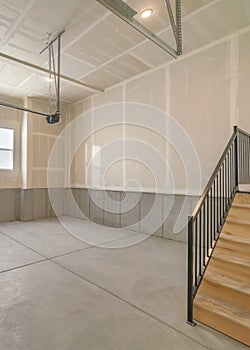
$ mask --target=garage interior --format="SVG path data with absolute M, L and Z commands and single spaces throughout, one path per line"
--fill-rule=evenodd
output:
M 21 350 L 86 350 L 153 350 L 178 349 L 206 350 L 247 349 L 250 344 L 250 185 L 250 0 L 36 0 L 0 0 L 0 297 L 0 349 Z

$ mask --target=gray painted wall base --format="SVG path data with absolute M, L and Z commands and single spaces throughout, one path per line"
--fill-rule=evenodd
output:
M 101 225 L 105 225 L 113 227 L 123 228 L 127 228 L 134 231 L 145 233 L 152 233 L 160 237 L 185 242 L 187 241 L 187 226 L 188 216 L 192 214 L 193 210 L 199 199 L 198 196 L 173 195 L 161 194 L 157 195 L 153 193 L 139 193 L 116 191 L 90 190 L 73 188 L 72 191 L 77 207 L 81 210 L 77 210 L 75 205 L 68 199 L 70 188 L 65 191 L 65 214 L 77 218 L 83 218 L 82 213 L 92 221 Z M 118 203 L 119 213 L 114 213 L 114 208 L 110 208 L 109 199 L 110 198 Z M 131 210 L 125 211 L 123 203 L 126 195 L 128 201 L 133 205 Z M 183 207 L 182 214 L 178 222 L 179 215 L 182 207 Z M 147 214 L 152 210 L 151 216 L 147 218 Z M 152 209 L 155 202 L 155 209 Z M 134 203 L 139 198 L 138 203 Z
M 71 197 L 71 189 L 58 188 L 56 189 L 51 189 L 48 194 L 48 189 L 12 189 L 0 190 L 0 222 L 5 222 L 18 220 L 27 221 L 49 218 L 56 216 L 51 204 L 51 198 L 53 204 L 56 205 L 56 212 L 58 216 L 66 215 L 72 217 L 88 219 L 96 223 L 113 227 L 122 228 L 127 228 L 134 231 L 145 233 L 152 233 L 160 237 L 180 241 L 187 241 L 187 218 L 192 212 L 199 198 L 195 196 L 173 195 L 146 193 L 139 193 L 116 191 L 91 190 L 74 188 L 72 190 L 73 197 Z M 181 218 L 178 220 L 179 214 L 183 206 Z M 149 218 L 148 214 L 152 211 Z
M 56 216 L 52 208 L 47 189 L 5 189 L 0 191 L 0 222 L 5 222 L 19 220 L 24 221 L 28 221 L 49 218 Z M 62 208 L 60 215 L 64 215 L 64 193 L 65 189 L 60 188 L 58 189 L 52 189 L 51 191 L 53 196 L 58 196 L 61 204 Z
M 18 189 L 2 189 L 4 190 L 0 190 L 0 222 L 5 222 L 19 220 L 20 216 L 19 201 L 20 190 Z

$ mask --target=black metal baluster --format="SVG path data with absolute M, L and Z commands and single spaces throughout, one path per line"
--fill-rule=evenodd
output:
M 193 322 L 193 281 L 194 283 L 193 274 L 193 225 L 193 217 L 189 217 L 188 226 L 188 301 L 187 306 L 188 322 L 191 323 Z
M 239 149 L 238 155 L 240 167 L 239 184 L 240 183 L 242 182 L 242 137 L 239 136 L 239 146 L 240 144 Z
M 219 211 L 219 178 L 218 173 L 216 177 L 217 189 L 217 232 L 219 232 L 219 224 L 220 220 Z
M 248 139 L 248 153 L 247 151 L 248 157 L 248 182 L 250 182 L 250 136 Z
M 227 185 L 226 190 L 227 190 L 226 201 L 227 205 L 226 206 L 226 211 L 228 211 L 229 207 L 229 190 L 230 192 L 229 188 L 230 184 L 229 183 L 229 152 L 227 155 L 227 165 L 226 172 L 227 178 L 226 176 L 227 181 Z
M 224 153 L 223 154 L 196 208 L 192 217 L 189 217 L 188 230 L 188 321 L 193 324 L 193 299 L 195 295 L 202 278 L 203 273 L 209 256 L 220 231 L 231 205 L 235 192 L 237 192 L 239 183 L 250 181 L 250 136 L 236 127 L 234 127 L 234 133 L 231 138 Z
M 201 225 L 202 217 L 201 219 L 202 212 L 202 208 L 199 213 L 199 276 L 203 275 L 201 274 L 202 258 L 202 236 L 201 227 L 202 229 Z
M 222 204 L 222 172 L 220 167 L 219 176 L 219 196 L 220 202 L 219 200 L 220 206 L 220 227 L 222 223 L 221 219 L 222 221 L 222 209 L 223 211 Z M 220 228 L 219 229 L 220 231 Z
M 210 233 L 209 218 L 210 217 L 209 212 L 210 208 L 209 210 L 209 197 L 206 197 L 207 207 L 207 216 L 206 220 L 207 228 L 207 258 L 209 255 L 209 239 Z
M 197 232 L 197 219 L 198 219 L 196 216 L 195 223 L 195 283 L 196 287 L 198 285 L 197 278 L 197 251 L 198 247 Z
M 235 158 L 234 157 L 235 162 L 234 166 L 235 178 L 235 192 L 238 188 L 238 184 L 239 182 L 238 175 L 239 168 L 238 155 L 238 149 L 239 135 L 237 127 L 234 127 L 234 131 L 236 132 L 236 137 L 234 142 Z
M 206 236 L 206 221 L 205 223 L 206 217 L 205 215 L 206 211 L 206 206 L 205 208 L 206 202 L 204 202 L 203 209 L 203 236 L 202 234 L 203 238 L 203 265 L 205 268 L 205 260 L 206 252 L 205 254 L 206 249 L 205 245 L 206 239 L 205 240 Z
M 230 204 L 232 201 L 232 185 L 233 181 L 232 177 L 233 173 L 232 174 L 233 164 L 232 149 L 231 147 L 230 150 Z
M 222 165 L 222 224 L 224 223 L 225 209 L 225 159 Z
M 248 181 L 250 184 L 250 137 L 248 137 L 248 153 L 247 151 L 248 157 L 247 155 L 248 163 L 248 168 L 247 166 L 248 172 Z
M 210 202 L 210 248 L 212 248 L 213 240 L 213 216 L 212 214 L 214 209 L 213 206 L 212 198 L 211 193 L 211 189 L 208 194 Z
M 214 180 L 212 188 L 213 196 L 213 213 L 210 214 L 213 216 L 213 225 L 214 235 L 216 238 L 216 205 L 215 190 L 215 184 L 216 184 L 215 180 Z
M 242 161 L 243 173 L 243 183 L 245 183 L 245 137 L 244 135 L 242 139 L 243 145 L 243 153 L 242 157 L 243 157 Z

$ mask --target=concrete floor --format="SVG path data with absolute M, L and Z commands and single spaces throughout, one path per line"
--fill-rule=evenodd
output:
M 108 234 L 100 238 L 101 231 L 93 224 L 70 218 L 65 218 L 66 222 L 82 227 L 88 240 L 92 233 L 97 235 L 102 247 L 94 247 L 80 241 L 70 235 L 56 219 L 42 220 L 33 222 L 0 224 L 0 325 L 0 349 L 5 350 L 150 350 L 193 350 L 212 349 L 217 350 L 248 349 L 243 345 L 202 325 L 192 327 L 186 324 L 186 244 L 153 237 L 145 239 L 140 243 L 125 248 L 111 249 L 106 247 L 129 245 L 142 238 L 140 234 L 123 230 L 118 232 L 118 236 Z

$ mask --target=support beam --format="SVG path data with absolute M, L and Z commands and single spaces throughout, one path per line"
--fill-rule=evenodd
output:
M 42 116 L 46 117 L 50 117 L 48 116 L 50 115 L 42 112 L 32 110 L 27 108 L 14 105 L 2 102 L 0 102 L 0 106 L 6 107 L 9 108 L 18 110 L 27 112 Z
M 23 65 L 29 68 L 34 71 L 39 71 L 44 73 L 49 74 L 49 70 L 47 69 L 31 63 L 0 52 L 0 58 L 2 58 L 6 60 L 14 62 L 18 64 Z M 60 78 L 73 84 L 76 85 L 86 88 L 88 90 L 95 92 L 100 92 L 98 93 L 104 92 L 104 90 L 100 88 L 89 85 L 65 75 L 61 74 L 60 73 Z M 59 75 L 57 74 L 56 74 L 57 76 Z
M 65 30 L 62 31 L 58 34 L 57 34 L 55 38 L 48 43 L 48 45 L 46 45 L 46 47 L 38 54 L 40 55 L 46 50 L 58 39 L 65 33 Z
M 172 56 L 172 57 L 177 58 L 178 55 L 176 50 L 174 49 L 159 37 L 139 22 L 133 18 L 136 13 L 134 10 L 121 0 L 95 0 L 97 1 L 116 15 L 135 29 L 146 37 L 157 45 L 162 49 Z
M 0 101 L 0 106 L 27 112 L 30 113 L 41 116 L 46 117 L 48 124 L 54 124 L 59 122 L 60 120 L 60 113 L 56 112 L 53 114 L 48 114 L 38 111 L 32 110 L 27 108 L 14 105 L 3 102 Z
M 175 39 L 176 43 L 177 53 L 178 56 L 182 54 L 182 29 L 181 10 L 181 0 L 175 0 L 175 18 L 174 16 L 171 5 L 170 0 L 165 0 L 170 20 L 171 25 Z

